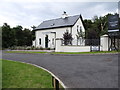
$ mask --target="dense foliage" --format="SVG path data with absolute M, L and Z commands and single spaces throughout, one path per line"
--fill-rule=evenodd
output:
M 64 31 L 63 38 L 64 44 L 67 45 L 72 44 L 72 38 L 73 40 L 72 35 L 72 34 L 68 32 L 68 31 L 67 29 L 65 33 Z
M 31 46 L 32 44 L 32 40 L 36 38 L 32 38 L 34 37 L 34 32 L 30 30 L 25 28 L 23 30 L 23 27 L 18 25 L 18 26 L 11 28 L 7 23 L 3 23 L 5 24 L 1 27 L 2 29 L 2 47 L 4 48 L 8 48 L 14 46 Z
M 97 39 L 102 35 L 107 34 L 108 26 L 108 16 L 113 15 L 111 14 L 106 14 L 108 15 L 97 17 L 99 16 L 94 16 L 92 20 L 86 20 L 88 19 L 84 20 L 84 24 L 86 32 L 86 39 Z

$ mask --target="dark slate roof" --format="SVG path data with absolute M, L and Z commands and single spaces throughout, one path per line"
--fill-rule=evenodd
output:
M 44 21 L 37 27 L 36 26 L 35 30 L 40 30 L 53 28 L 64 27 L 69 26 L 73 26 L 76 22 L 78 19 L 79 17 L 80 19 L 80 15 L 76 15 L 74 16 L 70 16 L 66 18 L 61 18 L 55 19 Z

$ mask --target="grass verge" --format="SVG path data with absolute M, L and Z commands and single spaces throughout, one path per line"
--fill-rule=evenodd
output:
M 6 53 L 36 53 L 40 54 L 44 53 L 55 54 L 91 54 L 104 53 L 116 53 L 120 52 L 120 51 L 103 51 L 89 52 L 42 52 L 28 51 L 3 51 Z
M 18 62 L 10 61 L 6 60 L 2 60 L 2 77 L 3 75 L 2 80 L 2 88 L 53 88 L 52 84 L 51 75 L 47 72 L 41 69 L 31 65 Z
M 6 53 L 48 53 L 46 52 L 41 52 L 29 51 L 3 51 Z
M 97 51 L 95 52 L 53 52 L 50 54 L 91 54 L 104 53 L 118 53 L 118 51 Z
M 1 90 L 2 86 L 2 59 L 0 59 L 0 90 Z

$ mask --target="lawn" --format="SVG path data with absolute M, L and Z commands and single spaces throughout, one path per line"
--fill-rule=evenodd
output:
M 17 62 L 5 60 L 1 60 L 2 62 L 2 87 L 5 88 L 53 88 L 52 84 L 51 75 L 47 72 L 39 68 L 28 64 Z
M 2 60 L 0 58 L 0 90 L 1 90 L 2 86 Z
M 3 51 L 6 53 L 48 53 L 46 52 L 39 52 L 35 51 L 37 52 L 33 51 Z
M 53 52 L 50 54 L 93 54 L 106 53 L 118 53 L 118 51 L 97 51 L 95 52 Z
M 120 51 L 103 51 L 89 52 L 37 52 L 33 51 L 35 52 L 31 51 L 5 51 L 5 53 L 39 53 L 39 54 L 43 53 L 56 54 L 90 54 L 103 53 L 115 53 L 120 52 Z

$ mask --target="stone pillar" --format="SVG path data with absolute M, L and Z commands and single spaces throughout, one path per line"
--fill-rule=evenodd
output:
M 100 51 L 108 51 L 108 47 L 109 49 L 108 44 L 108 35 L 104 35 L 100 37 L 100 41 L 101 47 Z
M 62 46 L 62 38 L 56 38 L 56 41 L 55 52 L 61 52 L 62 51 L 61 48 L 62 50 L 61 44 Z

